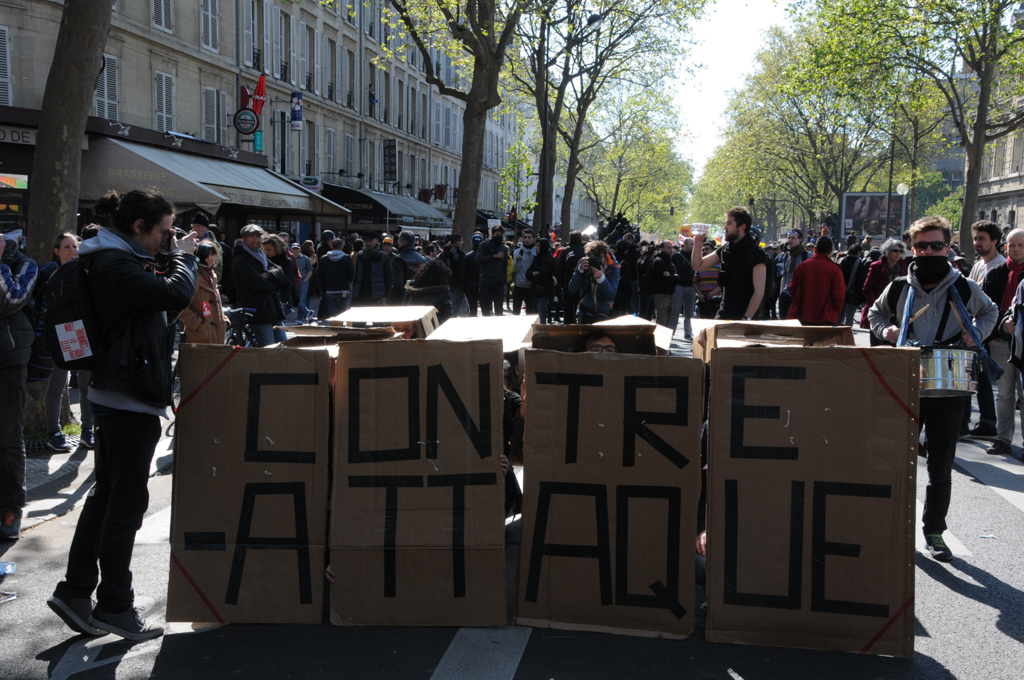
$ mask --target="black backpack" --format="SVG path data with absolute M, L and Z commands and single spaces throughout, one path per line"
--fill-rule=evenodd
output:
M 751 259 L 750 266 L 751 270 L 758 264 L 765 264 L 765 283 L 762 303 L 768 300 L 772 300 L 776 298 L 778 294 L 779 282 L 775 275 L 775 261 L 765 251 L 755 244 L 748 252 Z
M 91 299 L 88 278 L 88 263 L 77 257 L 60 266 L 47 282 L 44 295 L 46 314 L 43 332 L 47 348 L 55 366 L 68 370 L 89 370 L 93 368 L 100 345 L 101 334 L 99 320 Z

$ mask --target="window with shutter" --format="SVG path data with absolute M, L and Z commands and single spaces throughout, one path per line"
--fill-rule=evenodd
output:
M 335 145 L 336 131 L 331 128 L 326 128 L 325 142 L 326 146 L 326 162 L 325 173 L 332 174 L 337 172 L 337 168 L 335 154 Z
M 344 105 L 346 101 L 345 96 L 347 89 L 347 81 L 344 74 L 345 72 L 346 58 L 345 60 L 346 51 L 343 47 L 341 40 L 343 39 L 339 31 L 339 40 L 335 46 L 335 86 L 334 99 L 336 103 Z
M 230 100 L 227 92 L 218 91 L 218 121 L 220 126 L 219 135 L 219 143 L 224 146 L 230 146 L 230 141 L 229 137 L 230 133 L 233 114 Z
M 354 137 L 350 134 L 345 134 L 344 151 L 345 156 L 344 161 L 344 168 L 347 176 L 353 176 L 354 150 Z
M 308 155 L 311 175 L 316 176 L 320 174 L 319 159 L 319 125 L 314 122 L 310 122 L 309 147 Z
M 309 42 L 307 30 L 307 25 L 303 22 L 299 22 L 299 38 L 301 42 L 299 46 L 299 71 L 298 73 L 300 89 L 307 89 L 306 84 L 306 76 L 308 69 L 308 64 Z
M 216 92 L 215 88 L 203 87 L 203 139 L 206 141 L 216 143 L 217 139 L 216 97 Z
M 434 136 L 433 143 L 436 145 L 440 145 L 442 137 L 442 103 L 438 101 L 434 103 Z
M 0 105 L 7 106 L 11 106 L 13 98 L 10 58 L 10 32 L 8 26 L 0 26 Z
M 296 73 L 297 69 L 296 52 L 299 47 L 298 36 L 298 23 L 296 19 L 290 15 L 284 14 L 283 18 L 289 24 L 289 80 L 292 85 L 296 85 Z M 301 76 L 301 78 L 305 78 L 304 69 Z
M 204 48 L 213 50 L 212 34 L 214 23 L 214 19 L 212 15 L 212 6 L 213 0 L 201 0 L 201 22 L 202 44 Z
M 291 173 L 290 158 L 289 119 L 289 114 L 285 111 L 279 111 L 280 123 L 279 127 L 282 141 L 281 164 L 281 174 L 287 174 Z
M 281 78 L 281 68 L 283 53 L 283 36 L 282 25 L 283 17 L 280 8 L 276 7 L 272 7 L 273 33 L 273 53 L 272 64 L 273 76 L 276 78 Z
M 153 21 L 156 28 L 170 32 L 173 30 L 172 14 L 172 0 L 153 0 Z
M 444 117 L 443 121 L 444 125 L 444 148 L 450 148 L 452 144 L 452 111 L 450 106 L 444 106 Z
M 319 32 L 314 30 L 313 35 L 313 53 L 312 57 L 313 63 L 313 92 L 318 95 L 321 93 L 321 56 L 322 52 L 321 41 L 321 36 Z
M 98 79 L 96 91 L 96 117 L 117 121 L 118 119 L 118 65 L 117 58 L 111 55 L 104 54 L 103 70 Z M 2 77 L 3 61 L 2 47 L 0 47 L 0 77 Z M 0 93 L 0 104 L 4 98 Z
M 252 67 L 253 63 L 254 34 L 255 30 L 254 19 L 254 4 L 253 0 L 242 0 L 242 11 L 243 15 L 242 19 L 243 29 L 243 62 L 245 66 Z
M 280 122 L 280 111 L 274 111 L 272 120 L 274 124 L 273 135 L 273 167 L 276 172 L 282 172 L 281 160 L 282 156 L 282 138 Z
M 299 174 L 303 175 L 307 174 L 307 141 L 309 129 L 313 124 L 308 120 L 299 133 Z
M 172 75 L 157 71 L 155 75 L 155 130 L 162 132 L 173 131 L 174 79 Z
M 332 75 L 331 42 L 326 35 L 321 35 L 321 47 L 322 51 L 321 58 L 322 67 L 321 80 L 321 94 L 326 99 L 330 99 L 334 92 L 329 92 L 329 86 L 333 84 L 333 89 L 336 90 L 338 86 L 338 75 L 335 71 Z M 335 52 L 338 47 L 335 46 Z
M 263 48 L 261 58 L 263 70 L 265 74 L 271 74 L 271 63 L 274 59 L 272 53 L 272 41 L 271 18 L 270 4 L 269 0 L 263 0 L 262 6 L 263 8 Z

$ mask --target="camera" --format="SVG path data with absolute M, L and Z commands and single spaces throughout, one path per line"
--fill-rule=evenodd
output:
M 174 231 L 176 239 L 181 239 L 187 236 L 189 234 L 185 230 L 177 226 Z
M 603 262 L 602 258 L 594 256 L 589 256 L 587 259 L 591 270 L 595 269 L 599 269 L 603 267 Z

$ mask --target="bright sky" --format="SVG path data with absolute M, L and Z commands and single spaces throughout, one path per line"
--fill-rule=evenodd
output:
M 784 25 L 789 23 L 784 3 L 771 0 L 716 0 L 707 10 L 705 19 L 695 27 L 694 36 L 699 42 L 691 51 L 688 62 L 702 65 L 693 80 L 685 73 L 679 73 L 674 100 L 678 108 L 687 139 L 680 147 L 680 151 L 691 158 L 698 176 L 719 142 L 719 136 L 730 92 L 742 87 L 745 75 L 752 70 L 755 52 L 759 49 L 761 32 L 773 25 Z

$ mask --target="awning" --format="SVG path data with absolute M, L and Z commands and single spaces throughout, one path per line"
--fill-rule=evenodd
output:
M 341 186 L 336 184 L 324 183 L 322 195 L 352 211 L 351 221 L 355 229 L 360 224 L 372 224 L 406 228 L 411 227 L 441 228 L 452 225 L 450 219 L 435 208 L 414 198 L 403 196 Z
M 113 188 L 123 193 L 134 189 L 149 189 L 160 193 L 176 204 L 195 205 L 215 214 L 222 203 L 269 210 L 282 210 L 321 214 L 346 215 L 346 209 L 264 168 L 252 165 L 211 158 L 109 138 L 98 138 L 91 143 L 89 151 L 83 152 L 81 201 L 95 201 Z

